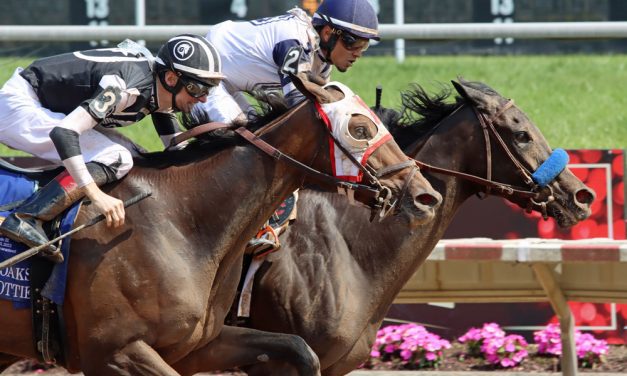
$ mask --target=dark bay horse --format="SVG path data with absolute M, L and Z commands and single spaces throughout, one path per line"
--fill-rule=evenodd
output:
M 411 230 L 397 224 L 394 218 L 378 223 L 368 223 L 361 208 L 349 206 L 337 195 L 311 190 L 300 190 L 298 217 L 281 238 L 282 250 L 268 256 L 254 279 L 249 326 L 260 330 L 299 334 L 319 355 L 323 375 L 345 375 L 367 359 L 377 331 L 396 295 L 427 257 L 444 233 L 460 205 L 470 196 L 487 191 L 485 186 L 473 181 L 423 170 L 424 175 L 442 195 L 443 201 L 434 220 Z M 491 180 L 519 187 L 525 186 L 514 160 L 532 172 L 551 155 L 551 149 L 538 129 L 520 109 L 484 84 L 461 81 L 453 84 L 461 96 L 456 103 L 445 103 L 446 94 L 431 98 L 419 87 L 404 95 L 405 116 L 391 130 L 397 142 L 410 155 L 425 163 L 485 178 L 491 168 Z M 589 216 L 594 194 L 566 168 L 550 184 L 553 200 L 541 194 L 531 208 L 542 211 L 542 202 L 547 202 L 545 211 L 563 226 L 573 225 Z M 486 140 L 478 115 L 493 121 L 496 130 L 512 155 L 510 159 L 493 135 L 489 135 L 491 148 L 486 149 Z M 508 195 L 505 191 L 492 187 L 491 194 L 500 195 L 526 208 L 530 203 L 528 196 Z
M 256 134 L 283 153 L 277 162 L 232 134 L 209 144 L 193 143 L 184 150 L 156 153 L 136 162 L 136 166 L 125 179 L 104 189 L 115 197 L 127 198 L 143 190 L 150 190 L 153 196 L 127 209 L 126 223 L 122 228 L 111 230 L 100 224 L 81 231 L 72 238 L 67 292 L 63 310 L 66 326 L 65 358 L 61 365 L 72 371 L 81 371 L 88 375 L 177 375 L 240 366 L 252 375 L 319 375 L 319 360 L 304 341 L 295 335 L 268 333 L 252 329 L 222 326 L 236 291 L 245 244 L 286 196 L 309 179 L 307 174 L 283 161 L 286 154 L 321 172 L 331 173 L 329 134 L 313 103 L 308 101 L 260 128 Z M 420 223 L 432 218 L 440 198 L 420 173 L 406 163 L 407 158 L 393 141 L 380 144 L 367 160 L 367 168 L 380 177 L 376 180 L 396 198 L 405 193 L 395 209 L 408 222 Z M 8 355 L 33 358 L 37 356 L 32 343 L 30 310 L 15 310 L 9 301 L 0 301 L 0 352 L 5 354 L 0 360 L 7 360 Z M 377 126 L 362 114 L 350 117 L 347 129 L 355 139 L 370 140 L 378 133 Z M 344 96 L 335 89 L 319 90 L 314 87 L 312 95 L 321 103 L 335 102 Z M 97 213 L 87 205 L 79 216 L 76 225 L 86 222 Z

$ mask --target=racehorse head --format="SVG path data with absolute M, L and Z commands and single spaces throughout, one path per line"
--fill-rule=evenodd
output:
M 442 201 L 441 195 L 433 189 L 426 179 L 422 176 L 414 161 L 406 156 L 393 139 L 386 127 L 364 102 L 347 87 L 339 82 L 332 82 L 324 86 L 320 86 L 300 76 L 293 76 L 295 84 L 304 94 L 315 102 L 319 115 L 325 122 L 329 130 L 330 141 L 329 145 L 330 159 L 334 176 L 349 182 L 366 184 L 378 190 L 378 209 L 381 220 L 392 212 L 409 214 L 413 224 L 423 223 L 433 218 L 436 208 Z
M 504 185 L 487 185 L 487 192 L 503 196 L 529 211 L 534 210 L 541 212 L 545 219 L 549 216 L 554 217 L 560 226 L 567 227 L 587 218 L 591 214 L 590 206 L 595 197 L 595 193 L 581 182 L 567 167 L 568 155 L 561 149 L 552 150 L 543 135 L 526 114 L 517 107 L 511 99 L 506 99 L 485 84 L 460 79 L 458 83 L 453 80 L 453 85 L 461 96 L 473 109 L 480 123 L 486 147 L 483 156 L 477 154 L 477 159 L 471 162 L 485 164 L 485 175 L 489 181 L 495 176 L 502 177 Z M 513 188 L 522 185 L 525 189 L 519 190 Z

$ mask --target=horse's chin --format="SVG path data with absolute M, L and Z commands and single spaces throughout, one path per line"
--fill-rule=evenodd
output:
M 566 228 L 571 227 L 588 218 L 591 213 L 591 209 L 584 210 L 577 208 L 575 204 L 566 206 L 555 203 L 547 206 L 547 210 L 550 217 L 554 218 L 560 228 Z
M 424 205 L 418 204 L 419 205 L 409 204 L 404 204 L 400 208 L 400 212 L 407 220 L 410 228 L 416 228 L 416 227 L 427 223 L 433 220 L 435 216 L 435 208 Z

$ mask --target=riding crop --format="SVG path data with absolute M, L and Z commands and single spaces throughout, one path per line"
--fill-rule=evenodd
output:
M 45 243 L 35 247 L 33 247 L 10 258 L 0 263 L 0 270 L 4 269 L 40 253 L 44 249 L 53 244 L 79 231 L 92 226 L 100 222 L 105 219 L 105 215 L 100 214 L 89 221 Z M 151 192 L 142 192 L 123 202 L 125 208 L 135 204 L 144 199 L 151 196 Z

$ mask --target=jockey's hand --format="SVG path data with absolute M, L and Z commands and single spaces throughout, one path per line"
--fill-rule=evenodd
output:
M 124 205 L 123 201 L 102 192 L 96 184 L 92 182 L 84 187 L 85 194 L 92 202 L 97 211 L 105 216 L 107 226 L 116 228 L 124 224 L 125 214 Z

